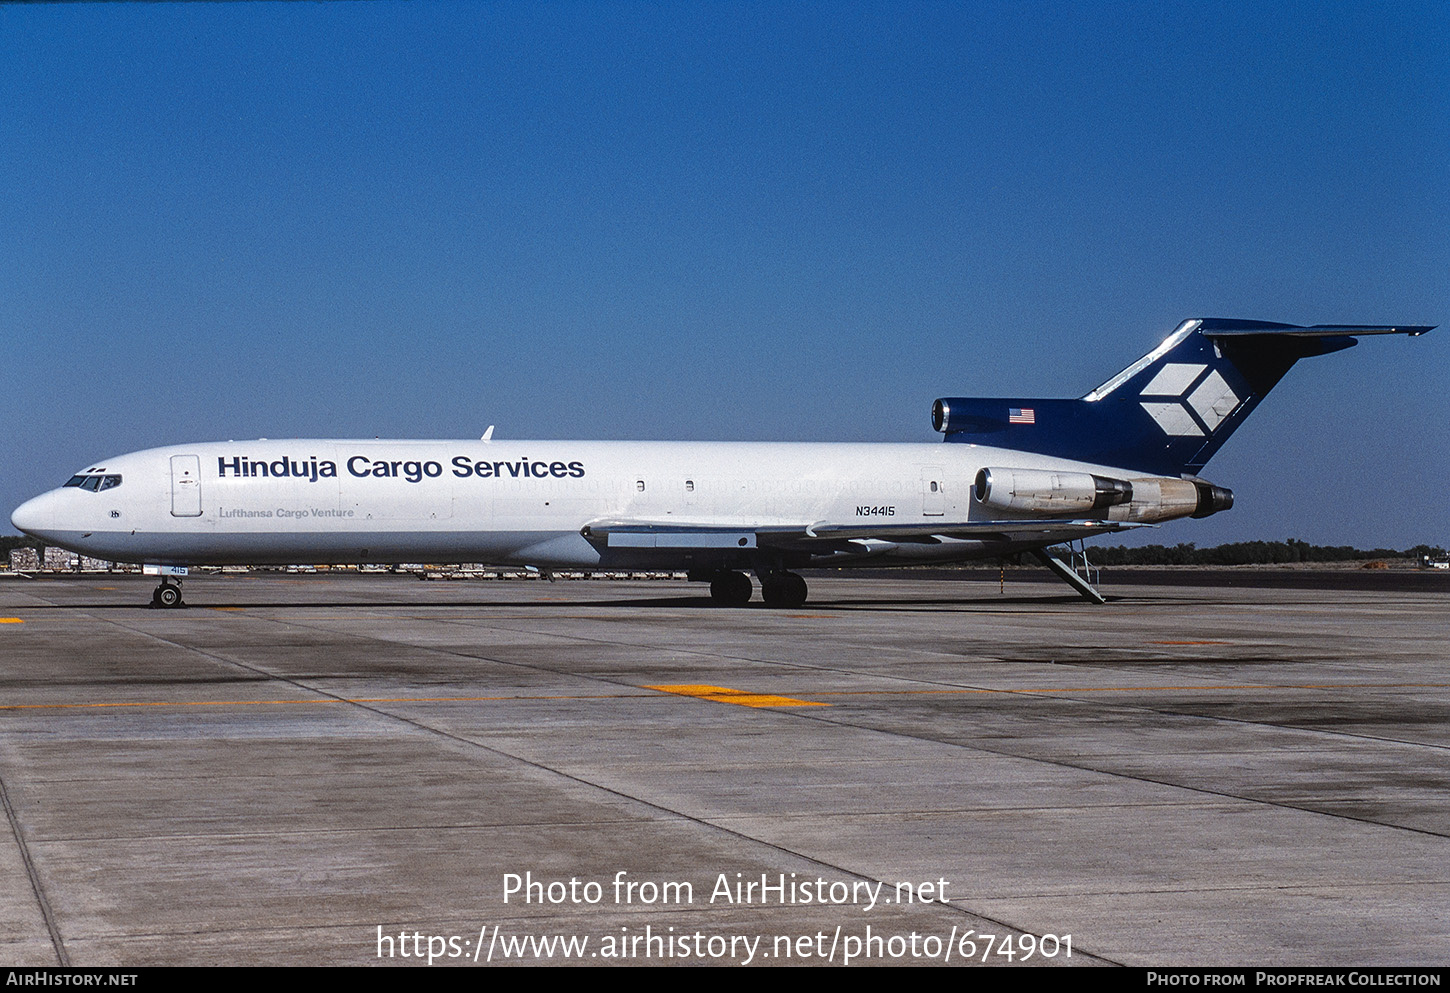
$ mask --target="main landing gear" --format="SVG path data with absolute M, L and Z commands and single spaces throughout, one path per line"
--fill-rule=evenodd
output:
M 767 606 L 791 608 L 798 607 L 805 603 L 808 593 L 807 585 L 804 579 L 795 573 L 777 571 L 760 574 L 762 598 Z M 750 601 L 753 591 L 753 585 L 748 575 L 734 571 L 724 571 L 714 575 L 710 582 L 711 599 L 719 606 L 742 607 Z
M 741 572 L 726 571 L 717 574 L 710 582 L 710 592 L 712 600 L 718 606 L 740 607 L 746 605 L 751 599 L 753 588 L 750 578 Z
M 790 608 L 800 607 L 807 601 L 808 589 L 805 580 L 797 574 L 788 572 L 774 572 L 761 575 L 762 597 L 767 606 Z
M 153 592 L 152 601 L 152 606 L 162 608 L 177 608 L 185 606 L 182 597 L 180 582 L 168 578 L 162 580 Z

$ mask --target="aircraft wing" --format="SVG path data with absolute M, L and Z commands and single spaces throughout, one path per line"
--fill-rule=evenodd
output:
M 1092 519 L 1060 520 L 1040 520 L 1008 520 L 907 524 L 814 524 L 806 529 L 806 536 L 813 539 L 870 539 L 897 541 L 925 537 L 1019 540 L 1060 535 L 1063 541 L 1099 534 L 1155 526 L 1150 524 Z
M 1055 520 L 944 521 L 919 523 L 847 523 L 821 522 L 797 525 L 754 525 L 728 526 L 633 520 L 600 520 L 581 528 L 581 534 L 594 544 L 612 548 L 676 548 L 683 549 L 776 548 L 825 551 L 854 541 L 873 540 L 903 543 L 937 543 L 943 538 L 971 539 L 1009 543 L 1040 540 L 1044 545 L 1072 541 L 1101 534 L 1154 526 L 1149 524 L 1093 519 Z

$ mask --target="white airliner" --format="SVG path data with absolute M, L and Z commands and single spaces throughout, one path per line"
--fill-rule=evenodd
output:
M 152 602 L 177 607 L 186 566 L 227 564 L 477 562 L 552 570 L 685 569 L 723 605 L 742 605 L 751 598 L 753 571 L 768 605 L 797 606 L 807 599 L 806 584 L 794 569 L 957 562 L 1028 551 L 1092 601 L 1103 597 L 1047 548 L 1084 538 L 1187 516 L 1204 517 L 1232 506 L 1232 493 L 1197 476 L 1205 463 L 1297 359 L 1349 348 L 1360 334 L 1425 334 L 1431 326 L 1296 326 L 1244 320 L 1186 320 L 1158 347 L 1080 399 L 942 398 L 933 404 L 933 422 L 949 444 L 495 441 L 280 440 L 190 444 L 131 453 L 99 462 L 13 511 L 14 527 L 45 542 L 101 559 L 144 563 L 163 575 Z

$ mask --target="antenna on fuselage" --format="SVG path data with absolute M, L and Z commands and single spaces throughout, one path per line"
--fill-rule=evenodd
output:
M 495 426 L 490 424 L 481 437 L 481 441 L 485 442 L 489 442 L 491 441 Z

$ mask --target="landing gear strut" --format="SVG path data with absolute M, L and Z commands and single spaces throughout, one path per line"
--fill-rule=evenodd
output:
M 184 606 L 180 582 L 169 579 L 163 579 L 153 593 L 152 602 L 153 606 L 164 608 L 176 608 Z

